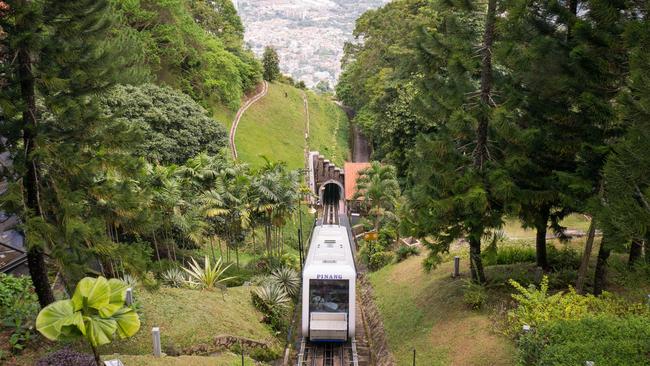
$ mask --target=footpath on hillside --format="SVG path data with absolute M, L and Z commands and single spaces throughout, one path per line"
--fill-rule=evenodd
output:
M 267 94 L 268 90 L 268 85 L 267 81 L 263 81 L 261 91 L 250 98 L 240 107 L 234 119 L 230 130 L 229 137 L 229 143 L 233 158 L 233 159 L 237 159 L 238 156 L 236 146 L 235 140 L 236 132 L 239 122 L 244 113 L 249 107 L 262 98 Z

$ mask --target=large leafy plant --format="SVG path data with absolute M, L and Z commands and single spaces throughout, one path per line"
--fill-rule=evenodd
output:
M 93 351 L 97 364 L 102 365 L 97 347 L 111 342 L 116 334 L 121 338 L 126 338 L 135 334 L 140 328 L 139 316 L 131 307 L 125 306 L 126 290 L 128 286 L 125 282 L 117 279 L 107 279 L 101 276 L 96 278 L 86 277 L 79 282 L 71 299 L 56 301 L 41 310 L 36 320 L 36 329 L 50 340 L 68 340 L 83 337 L 88 341 Z

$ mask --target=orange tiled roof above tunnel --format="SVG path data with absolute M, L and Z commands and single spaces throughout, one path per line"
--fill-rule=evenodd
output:
M 345 200 L 351 200 L 356 190 L 356 182 L 360 171 L 370 166 L 371 164 L 367 162 L 358 163 L 350 162 L 345 162 L 344 166 L 345 180 Z

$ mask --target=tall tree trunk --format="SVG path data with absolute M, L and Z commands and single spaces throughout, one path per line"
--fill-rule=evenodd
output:
M 633 239 L 631 243 L 629 254 L 628 265 L 631 270 L 637 262 L 641 259 L 643 246 L 643 242 L 639 239 Z
M 536 260 L 537 266 L 542 268 L 543 270 L 548 271 L 549 267 L 547 256 L 546 236 L 547 232 L 548 220 L 550 213 L 550 208 L 546 206 L 541 208 L 539 212 L 535 223 L 536 233 Z
M 600 295 L 604 289 L 606 279 L 607 265 L 607 261 L 611 253 L 611 249 L 607 247 L 609 245 L 606 240 L 607 239 L 605 235 L 602 236 L 600 248 L 598 254 L 597 262 L 595 271 L 594 284 L 594 295 Z
M 157 260 L 159 261 L 161 260 L 160 255 L 158 244 L 155 231 L 154 229 L 152 233 L 153 239 L 153 240 L 155 248 Z
M 485 164 L 489 157 L 488 146 L 489 109 L 494 105 L 492 98 L 493 79 L 492 66 L 492 47 L 494 42 L 495 32 L 496 10 L 497 0 L 489 0 L 487 9 L 485 27 L 481 52 L 482 57 L 481 70 L 480 90 L 481 110 L 478 117 L 478 125 L 476 133 L 476 145 L 474 153 L 474 165 L 479 171 L 483 170 Z
M 578 2 L 580 0 L 569 0 L 568 4 L 568 8 L 570 12 L 574 17 L 577 16 Z M 567 35 L 567 40 L 571 39 L 573 34 L 573 20 L 570 20 L 568 25 L 567 26 L 567 30 L 566 37 Z
M 21 95 L 24 106 L 22 114 L 25 167 L 25 174 L 23 178 L 23 184 L 26 207 L 29 211 L 26 215 L 42 216 L 38 190 L 38 166 L 34 154 L 38 123 L 36 117 L 35 84 L 30 51 L 27 45 L 23 44 L 18 47 L 18 68 L 21 90 Z M 48 276 L 43 247 L 44 243 L 28 243 L 27 260 L 30 274 L 40 305 L 44 307 L 55 301 Z M 29 20 L 22 19 L 16 26 L 22 32 L 28 32 L 29 25 L 22 23 Z
M 594 218 L 592 218 L 589 226 L 587 239 L 585 244 L 585 248 L 583 252 L 580 266 L 578 271 L 578 275 L 576 285 L 576 291 L 579 293 L 584 293 L 584 287 L 586 276 L 593 247 L 594 240 L 596 227 Z
M 477 240 L 474 236 L 471 236 L 469 240 L 470 248 L 470 261 L 472 276 L 473 281 L 479 284 L 485 284 L 486 280 L 481 257 L 481 243 L 480 236 Z
M 265 227 L 265 242 L 267 254 L 267 256 L 271 257 L 271 229 L 269 224 L 266 224 Z
M 210 236 L 209 239 L 211 253 L 212 257 L 212 261 L 215 262 L 216 260 L 216 254 L 214 250 L 214 236 Z

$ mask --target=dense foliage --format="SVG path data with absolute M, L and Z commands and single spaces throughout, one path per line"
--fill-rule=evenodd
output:
M 647 340 L 650 335 L 650 322 L 647 317 L 633 316 L 622 317 L 607 316 L 587 317 L 576 320 L 563 320 L 546 324 L 523 336 L 517 341 L 520 351 L 520 365 L 576 365 L 583 364 L 587 361 L 592 361 L 596 364 L 628 366 L 636 366 L 647 365 L 650 346 Z
M 564 238 L 561 220 L 573 211 L 596 216 L 595 224 L 605 232 L 594 281 L 596 294 L 602 290 L 607 259 L 611 250 L 630 250 L 630 262 L 639 258 L 648 227 L 647 181 L 643 173 L 646 162 L 639 152 L 646 149 L 647 119 L 648 4 L 641 2 L 575 0 L 567 3 L 528 1 L 438 1 L 400 0 L 366 13 L 357 20 L 354 42 L 346 44 L 342 74 L 336 95 L 357 111 L 355 121 L 372 140 L 375 158 L 395 165 L 407 199 L 402 218 L 404 233 L 430 240 L 427 266 L 437 265 L 450 243 L 462 237 L 469 242 L 473 278 L 482 283 L 481 242 L 492 239 L 503 225 L 505 215 L 518 217 L 524 226 L 536 229 L 536 264 L 549 271 L 546 238 L 549 228 Z
M 146 84 L 139 86 L 118 86 L 114 88 L 103 97 L 103 103 L 112 117 L 119 121 L 123 121 L 142 134 L 142 142 L 135 147 L 135 154 L 145 157 L 151 162 L 164 165 L 185 163 L 188 159 L 204 152 L 212 155 L 216 154 L 227 145 L 227 133 L 223 125 L 207 116 L 207 112 L 199 105 L 186 95 L 167 87 L 161 87 L 150 84 Z
M 590 361 L 610 365 L 641 365 L 647 363 L 648 343 L 645 339 L 650 331 L 650 323 L 648 319 L 648 308 L 642 304 L 631 304 L 624 300 L 608 293 L 601 297 L 579 295 L 572 289 L 566 293 L 559 292 L 551 295 L 548 291 L 548 280 L 546 276 L 538 289 L 533 286 L 527 289 L 512 281 L 518 292 L 512 296 L 517 302 L 517 307 L 509 313 L 506 333 L 516 337 L 520 353 L 520 363 L 526 365 L 574 365 Z M 524 325 L 532 327 L 527 331 L 521 331 Z
M 120 20 L 116 27 L 117 33 L 129 36 L 137 42 L 139 53 L 149 67 L 151 75 L 159 82 L 179 89 L 198 101 L 215 99 L 228 106 L 237 106 L 244 92 L 254 87 L 261 77 L 261 66 L 250 51 L 243 46 L 243 28 L 231 1 L 181 0 L 164 1 L 154 0 L 138 0 L 134 1 L 112 0 L 112 4 Z
M 0 273 L 0 321 L 3 328 L 11 332 L 8 340 L 12 350 L 19 351 L 23 349 L 28 341 L 32 338 L 35 315 L 38 313 L 38 304 L 31 281 L 30 277 L 16 277 Z

